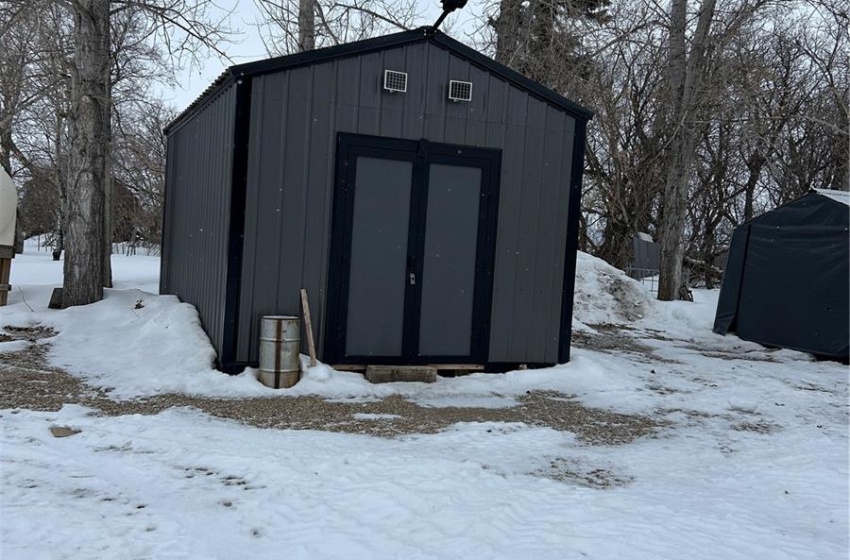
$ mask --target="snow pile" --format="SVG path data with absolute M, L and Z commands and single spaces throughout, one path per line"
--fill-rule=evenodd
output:
M 215 352 L 202 328 L 195 307 L 178 301 L 175 296 L 156 296 L 137 290 L 106 290 L 102 301 L 91 305 L 67 309 L 60 313 L 46 314 L 44 323 L 53 327 L 58 333 L 52 340 L 51 364 L 65 369 L 74 374 L 87 377 L 90 384 L 114 390 L 114 397 L 119 399 L 160 392 L 191 392 L 194 386 L 214 384 L 220 375 L 210 375 L 215 359 Z
M 633 322 L 644 317 L 652 303 L 650 294 L 640 282 L 630 278 L 622 271 L 587 253 L 579 252 L 577 258 L 573 315 L 574 321 L 582 325 L 605 324 L 623 324 Z

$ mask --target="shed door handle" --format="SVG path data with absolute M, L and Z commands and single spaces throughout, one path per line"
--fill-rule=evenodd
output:
M 415 259 L 413 255 L 408 255 L 407 261 L 408 275 L 408 279 L 409 285 L 416 285 L 415 263 Z

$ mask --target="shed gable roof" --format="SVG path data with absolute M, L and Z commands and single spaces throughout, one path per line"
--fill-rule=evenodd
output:
M 554 106 L 581 121 L 586 121 L 593 117 L 591 111 L 569 100 L 558 93 L 430 27 L 417 29 L 321 49 L 232 66 L 227 69 L 193 102 L 165 128 L 166 135 L 199 112 L 225 88 L 243 78 L 304 66 L 341 58 L 365 54 L 419 42 L 430 42 L 509 82 L 524 91 Z

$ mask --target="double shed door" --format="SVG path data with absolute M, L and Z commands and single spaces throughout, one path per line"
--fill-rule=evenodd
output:
M 398 363 L 483 363 L 487 361 L 501 152 L 496 150 L 340 133 L 338 144 L 325 351 L 326 359 L 336 363 L 363 364 Z

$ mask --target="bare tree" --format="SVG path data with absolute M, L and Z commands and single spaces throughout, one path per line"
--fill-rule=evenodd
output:
M 698 101 L 697 95 L 705 76 L 711 27 L 716 6 L 716 0 L 703 0 L 700 6 L 697 23 L 689 50 L 687 44 L 687 0 L 672 0 L 668 35 L 669 51 L 667 67 L 669 88 L 667 108 L 671 117 L 672 135 L 668 142 L 666 178 L 663 209 L 664 213 L 661 230 L 661 268 L 659 280 L 658 298 L 662 300 L 678 299 L 682 280 L 682 263 L 684 256 L 683 234 L 686 214 L 688 186 L 696 142 L 696 137 L 690 122 L 695 113 Z
M 598 255 L 620 268 L 628 268 L 633 257 L 631 241 L 637 232 L 654 233 L 657 229 L 657 210 L 662 192 L 663 130 L 660 126 L 662 74 L 659 47 L 654 43 L 652 29 L 636 30 L 634 21 L 623 21 L 614 25 L 617 36 L 627 32 L 632 40 L 617 40 L 608 47 L 606 62 L 592 65 L 583 83 L 585 90 L 580 96 L 595 112 L 588 144 L 584 204 L 585 214 L 593 217 L 601 238 L 589 247 Z M 632 12 L 629 16 L 643 19 L 646 14 Z
M 31 158 L 20 148 L 14 134 L 14 129 L 27 125 L 27 119 L 42 109 L 40 105 L 45 98 L 63 90 L 67 74 L 61 63 L 61 58 L 69 55 L 68 45 L 53 32 L 57 10 L 53 4 L 46 0 L 35 0 L 28 2 L 19 1 L 7 2 L 4 15 L 10 19 L 9 25 L 0 36 L 0 153 L 1 163 L 8 172 L 13 175 L 32 164 Z M 13 169 L 12 158 L 18 160 L 18 166 Z
M 415 0 L 254 0 L 261 13 L 261 20 L 257 23 L 269 54 L 284 55 L 319 47 L 336 45 L 375 36 L 390 31 L 411 29 L 421 16 Z
M 515 68 L 519 66 L 519 60 L 522 54 L 520 48 L 521 42 L 521 34 L 523 30 L 523 12 L 521 0 L 500 0 L 498 15 L 489 17 L 489 25 L 493 28 L 496 38 L 495 57 L 498 62 Z
M 75 62 L 72 74 L 71 104 L 70 167 L 67 202 L 66 251 L 63 305 L 68 306 L 90 303 L 102 299 L 102 287 L 111 285 L 111 272 L 109 268 L 112 240 L 110 175 L 108 169 L 112 136 L 112 89 L 111 72 L 113 60 L 111 51 L 112 17 L 143 15 L 148 26 L 143 27 L 142 41 L 159 41 L 166 58 L 196 53 L 198 48 L 206 48 L 221 53 L 218 43 L 224 31 L 204 18 L 210 2 L 186 0 L 161 0 L 144 2 L 132 0 L 71 0 L 75 29 Z
M 315 0 L 299 0 L 298 25 L 298 41 L 299 51 L 306 51 L 315 49 L 315 30 L 316 4 Z
M 589 128 L 579 244 L 619 267 L 631 264 L 631 238 L 638 232 L 648 232 L 664 244 L 664 265 L 661 298 L 676 298 L 686 280 L 681 263 L 687 263 L 692 279 L 711 286 L 718 280 L 718 263 L 733 228 L 743 221 L 814 186 L 837 186 L 847 182 L 848 142 L 847 12 L 838 0 L 789 0 L 781 3 L 764 0 L 674 0 L 663 5 L 649 0 L 604 6 L 604 18 L 585 17 L 581 7 L 552 13 L 556 3 L 492 1 L 480 41 L 498 59 L 592 109 L 595 114 Z
M 74 38 L 75 52 L 72 76 L 71 100 L 69 178 L 67 196 L 66 255 L 64 266 L 63 306 L 88 304 L 103 298 L 104 275 L 105 201 L 110 139 L 109 69 L 110 65 L 109 33 L 110 0 L 73 0 L 71 6 L 74 19 Z
M 132 236 L 124 236 L 118 240 L 145 244 L 149 249 L 161 243 L 161 221 L 164 198 L 166 155 L 166 143 L 161 131 L 177 114 L 159 101 L 152 101 L 140 104 L 116 124 L 113 157 L 113 173 L 116 181 L 125 186 L 130 198 L 125 198 L 124 219 L 123 232 L 132 231 Z
M 21 184 L 37 185 L 48 201 L 62 201 L 66 176 L 65 140 L 67 135 L 68 100 L 70 84 L 69 66 L 72 56 L 70 25 L 65 8 L 49 0 L 35 0 L 27 3 L 20 3 L 14 17 L 15 22 L 0 39 L 0 99 L 0 135 L 3 147 L 4 163 Z M 53 224 L 58 235 L 51 235 L 51 243 L 62 248 L 62 208 L 58 206 L 49 213 L 57 221 Z M 32 212 L 22 212 L 18 223 L 20 236 L 29 229 Z

